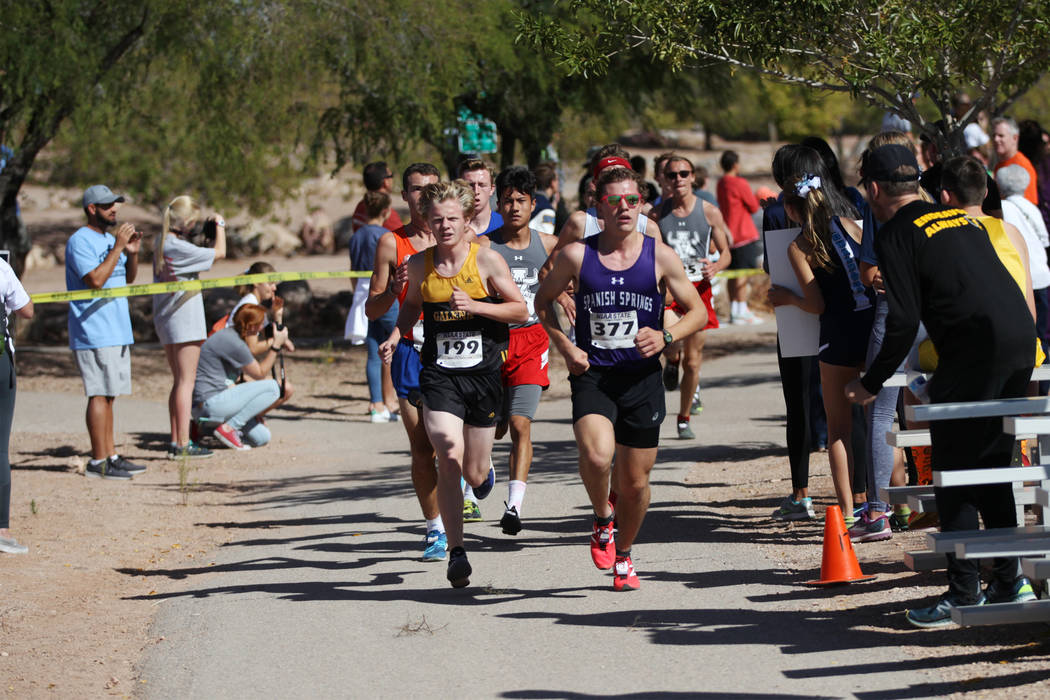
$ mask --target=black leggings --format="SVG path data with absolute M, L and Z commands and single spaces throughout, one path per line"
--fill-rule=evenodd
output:
M 817 371 L 816 357 L 811 356 L 786 358 L 782 356 L 778 341 L 777 354 L 786 411 L 786 435 L 793 491 L 808 487 L 809 459 L 811 448 L 811 413 L 810 386 Z
M 11 484 L 11 472 L 8 452 L 16 392 L 16 383 L 15 372 L 10 351 L 6 348 L 0 357 L 0 529 L 9 528 Z

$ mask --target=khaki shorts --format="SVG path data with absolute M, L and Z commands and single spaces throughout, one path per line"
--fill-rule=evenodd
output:
M 130 345 L 121 345 L 74 351 L 74 357 L 82 378 L 86 396 L 104 396 L 111 397 L 119 395 L 131 394 L 131 378 Z

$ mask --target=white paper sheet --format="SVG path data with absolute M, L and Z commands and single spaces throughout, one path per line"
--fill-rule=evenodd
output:
M 781 353 L 783 357 L 799 357 L 816 355 L 818 351 L 819 337 L 819 316 L 802 310 L 796 306 L 786 305 L 775 309 Z M 768 265 L 771 283 L 787 288 L 801 296 L 802 291 L 788 257 L 787 249 L 800 232 L 799 228 L 764 231 Z

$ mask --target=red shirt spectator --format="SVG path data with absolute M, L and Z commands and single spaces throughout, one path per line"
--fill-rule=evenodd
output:
M 726 173 L 719 181 L 716 189 L 719 208 L 733 237 L 732 248 L 735 249 L 759 239 L 759 234 L 751 216 L 760 209 L 760 205 L 749 184 L 744 178 L 732 173 Z

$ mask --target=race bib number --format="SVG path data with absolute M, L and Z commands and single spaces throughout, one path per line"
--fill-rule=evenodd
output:
M 596 348 L 603 349 L 621 349 L 634 347 L 634 342 L 638 329 L 636 310 L 622 312 L 592 312 L 590 316 L 591 345 Z
M 685 271 L 690 282 L 696 283 L 704 280 L 703 268 L 705 264 L 698 260 L 692 261 L 683 261 Z
M 439 333 L 436 338 L 437 352 L 436 364 L 442 367 L 456 369 L 469 368 L 477 365 L 483 360 L 482 343 L 482 337 L 479 332 L 461 331 L 459 332 Z

